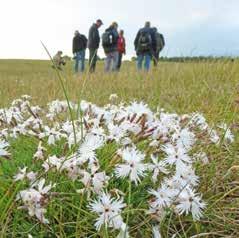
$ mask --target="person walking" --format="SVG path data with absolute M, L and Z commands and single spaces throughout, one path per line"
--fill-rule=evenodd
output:
M 136 36 L 134 43 L 137 56 L 137 67 L 139 71 L 140 69 L 141 71 L 143 62 L 144 62 L 144 69 L 148 72 L 150 68 L 150 64 L 153 51 L 153 46 L 155 43 L 155 36 L 153 31 L 151 27 L 150 26 L 150 22 L 146 22 L 144 27 L 139 30 Z
M 124 36 L 124 32 L 125 31 L 121 30 L 119 32 L 118 42 L 117 43 L 118 55 L 118 59 L 117 70 L 119 71 L 121 67 L 123 54 L 126 54 L 126 45 Z
M 79 31 L 75 31 L 75 34 L 73 40 L 73 45 L 72 49 L 75 61 L 75 73 L 82 72 L 84 71 L 85 67 L 85 52 L 87 45 L 87 39 L 85 35 L 79 33 Z
M 111 27 L 107 28 L 102 36 L 102 44 L 106 55 L 105 64 L 105 71 L 107 72 L 111 71 L 115 71 L 117 70 L 118 62 L 118 51 L 117 47 L 118 39 L 118 31 L 117 33 L 118 24 L 115 22 L 114 22 L 109 26 Z
M 97 59 L 97 52 L 99 47 L 100 41 L 99 30 L 98 30 L 103 24 L 103 23 L 99 18 L 91 27 L 89 30 L 88 40 L 89 56 L 89 72 L 91 72 L 91 73 L 95 71 Z
M 154 66 L 157 66 L 158 65 L 159 57 L 160 52 L 162 51 L 165 45 L 165 40 L 163 34 L 159 33 L 157 28 L 155 27 L 153 28 L 152 28 L 154 32 L 155 36 L 155 44 L 153 46 L 153 53 L 154 51 L 153 60 Z

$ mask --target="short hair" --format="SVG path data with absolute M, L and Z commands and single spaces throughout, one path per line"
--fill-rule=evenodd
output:
M 145 27 L 150 27 L 151 25 L 150 21 L 146 21 L 145 23 Z
M 121 29 L 119 32 L 120 34 L 124 34 L 124 30 Z
M 116 27 L 118 27 L 118 23 L 117 22 L 113 22 L 111 25 L 111 26 Z
M 101 24 L 99 25 L 103 25 L 103 23 L 101 19 L 97 19 L 96 23 Z

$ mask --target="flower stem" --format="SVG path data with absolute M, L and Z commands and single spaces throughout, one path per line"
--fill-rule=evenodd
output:
M 105 224 L 104 227 L 104 234 L 105 232 L 104 236 L 105 238 L 109 238 L 107 226 L 107 224 Z
M 128 183 L 129 181 L 128 192 L 128 208 L 126 220 L 126 226 L 124 236 L 124 238 L 126 238 L 126 235 L 128 228 L 129 217 L 131 204 L 130 205 L 131 201 L 131 182 L 129 179 Z

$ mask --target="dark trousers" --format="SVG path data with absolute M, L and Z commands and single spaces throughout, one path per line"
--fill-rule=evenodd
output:
M 154 51 L 153 56 L 153 60 L 154 66 L 157 66 L 159 59 L 159 55 L 160 51 L 159 50 L 155 50 L 157 51 Z
M 90 65 L 89 70 L 90 72 L 94 72 L 96 67 L 97 57 L 97 49 L 89 49 L 89 67 Z
M 119 52 L 118 55 L 118 59 L 117 70 L 120 70 L 121 67 L 123 54 Z

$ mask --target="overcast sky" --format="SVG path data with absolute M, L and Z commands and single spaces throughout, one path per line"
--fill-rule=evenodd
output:
M 71 56 L 73 31 L 78 30 L 88 36 L 88 32 L 89 28 L 96 19 L 101 18 L 104 24 L 100 30 L 101 35 L 105 28 L 113 21 L 117 21 L 120 29 L 124 29 L 127 42 L 127 53 L 129 58 L 134 55 L 133 40 L 139 28 L 143 25 L 145 21 L 151 21 L 152 25 L 158 27 L 165 37 L 166 41 L 166 47 L 163 52 L 165 56 L 220 55 L 239 55 L 239 0 L 6 0 L 0 0 L 0 23 L 1 27 L 0 54 L 0 58 L 24 58 L 45 59 L 47 56 L 39 41 L 43 41 L 53 55 L 57 50 L 61 50 L 66 54 Z M 102 56 L 102 49 L 100 53 Z

